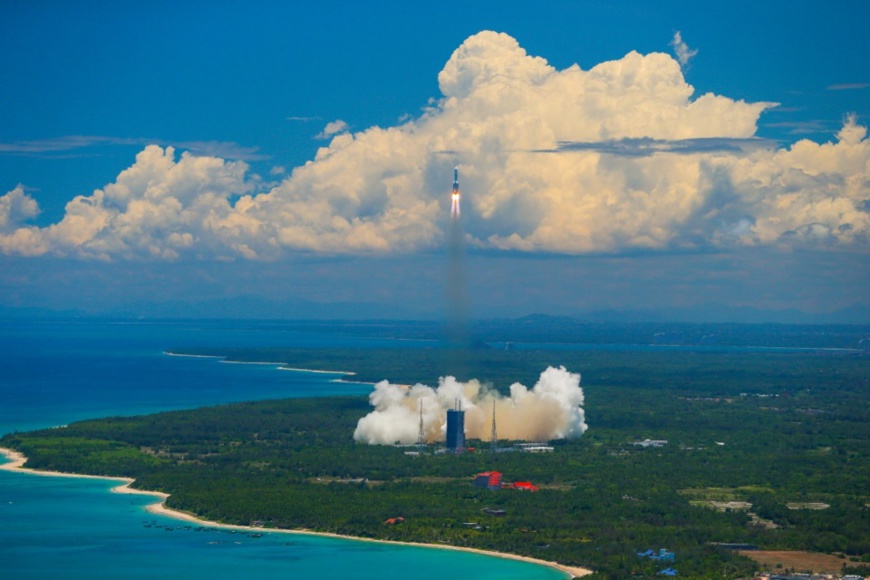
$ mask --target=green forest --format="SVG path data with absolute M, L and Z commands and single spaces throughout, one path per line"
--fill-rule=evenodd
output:
M 456 455 L 436 452 L 437 446 L 414 448 L 359 445 L 351 437 L 358 420 L 372 409 L 365 397 L 332 397 L 254 402 L 143 416 L 85 421 L 60 428 L 5 435 L 0 444 L 24 452 L 32 468 L 133 477 L 137 488 L 169 492 L 168 506 L 220 522 L 289 529 L 300 528 L 371 538 L 448 544 L 509 552 L 596 570 L 592 578 L 653 577 L 670 565 L 684 578 L 745 578 L 758 566 L 721 543 L 749 544 L 760 548 L 816 551 L 840 556 L 847 567 L 870 562 L 870 404 L 870 359 L 865 355 L 811 350 L 785 353 L 742 351 L 727 352 L 580 350 L 470 350 L 460 356 L 437 349 L 245 349 L 218 352 L 179 347 L 179 352 L 220 355 L 238 361 L 284 361 L 289 367 L 353 371 L 352 380 L 434 384 L 448 361 L 459 379 L 477 378 L 504 392 L 516 380 L 531 387 L 545 367 L 559 365 L 582 374 L 588 431 L 579 439 L 551 441 L 553 453 L 491 452 L 489 441 L 471 441 L 477 451 Z M 532 481 L 541 491 L 485 490 L 471 485 L 475 473 L 498 470 L 509 480 Z M 637 556 L 638 552 L 663 548 L 675 553 L 675 561 L 664 563 Z M 642 447 L 634 443 L 648 438 L 668 441 L 663 447 Z M 385 520 L 403 517 L 401 524 L 385 524 Z

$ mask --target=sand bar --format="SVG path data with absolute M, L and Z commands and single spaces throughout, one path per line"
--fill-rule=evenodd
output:
M 326 370 L 299 368 L 286 366 L 286 363 L 279 363 L 282 365 L 280 370 L 300 372 L 320 374 L 335 374 L 346 375 L 351 376 L 357 373 L 350 371 Z
M 319 374 L 342 375 L 352 376 L 357 373 L 351 371 L 329 370 L 313 369 L 290 367 L 286 362 L 268 361 L 241 361 L 228 358 L 224 355 L 206 355 L 178 353 L 170 351 L 163 351 L 166 356 L 197 358 L 220 359 L 220 362 L 230 364 L 250 364 L 276 366 L 281 370 Z M 373 384 L 375 383 L 359 382 L 359 384 Z M 338 379 L 334 382 L 349 382 Z M 352 383 L 357 381 L 348 381 Z
M 432 544 L 371 539 L 331 533 L 319 532 L 303 529 L 291 530 L 227 524 L 203 519 L 191 514 L 166 507 L 165 502 L 169 495 L 162 492 L 137 490 L 129 486 L 135 481 L 131 478 L 87 475 L 50 471 L 41 471 L 23 467 L 28 459 L 21 453 L 11 449 L 0 447 L 0 453 L 11 461 L 0 466 L 0 470 L 46 476 L 98 479 L 123 482 L 110 490 L 115 493 L 150 495 L 159 498 L 158 502 L 147 506 L 146 509 L 151 513 L 162 515 L 200 525 L 264 533 L 300 534 L 356 541 L 360 541 L 461 551 L 521 561 L 547 566 L 574 577 L 580 577 L 592 574 L 591 570 L 579 567 L 563 565 L 558 563 L 508 553 L 440 544 Z

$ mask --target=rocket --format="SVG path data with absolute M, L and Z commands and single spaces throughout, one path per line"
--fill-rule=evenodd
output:
M 455 220 L 460 217 L 460 197 L 458 177 L 458 166 L 455 166 L 454 171 L 454 178 L 451 199 L 451 218 Z

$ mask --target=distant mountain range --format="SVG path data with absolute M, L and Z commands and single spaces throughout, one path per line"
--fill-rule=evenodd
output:
M 707 304 L 690 307 L 649 310 L 612 310 L 592 312 L 580 317 L 590 320 L 602 321 L 641 322 L 727 323 L 818 324 L 870 324 L 870 306 L 857 304 L 847 308 L 825 313 L 808 313 L 796 309 L 776 310 L 766 310 L 748 307 L 735 307 L 718 304 Z
M 85 318 L 90 317 L 136 319 L 242 319 L 289 320 L 442 320 L 441 314 L 433 311 L 421 312 L 400 305 L 369 302 L 335 302 L 325 303 L 303 300 L 271 301 L 255 296 L 238 297 L 197 301 L 176 301 L 133 304 L 98 311 L 60 310 L 41 308 L 0 306 L 0 318 L 10 319 L 33 318 Z M 870 324 L 870 305 L 857 304 L 847 308 L 825 313 L 808 313 L 794 309 L 782 310 L 766 310 L 747 307 L 735 307 L 716 304 L 705 304 L 685 308 L 606 310 L 570 313 L 519 313 L 512 317 L 490 312 L 472 318 L 478 320 L 495 319 L 536 321 L 536 317 L 544 317 L 551 323 L 559 320 L 577 322 L 608 323 L 644 323 L 648 322 L 691 323 L 805 324 Z

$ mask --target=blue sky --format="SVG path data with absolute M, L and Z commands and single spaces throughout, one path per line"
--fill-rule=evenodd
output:
M 685 2 L 587 2 L 359 3 L 157 2 L 144 5 L 102 2 L 12 2 L 0 4 L 0 196 L 6 196 L 0 306 L 131 311 L 146 303 L 191 303 L 251 296 L 268 300 L 402 305 L 401 315 L 437 316 L 443 297 L 443 232 L 435 197 L 441 169 L 446 192 L 453 162 L 463 169 L 470 256 L 472 301 L 484 315 L 690 308 L 712 303 L 734 307 L 824 313 L 855 306 L 867 316 L 868 183 L 865 136 L 859 134 L 870 116 L 870 45 L 865 30 L 870 10 L 865 2 L 732 2 L 714 6 Z M 177 175 L 156 188 L 173 202 L 145 217 L 130 210 L 131 198 L 154 199 L 154 189 L 138 191 L 122 173 L 132 167 L 172 169 Z M 543 105 L 552 102 L 555 117 L 595 86 L 608 105 L 586 104 L 577 116 L 602 114 L 598 125 L 554 121 Z M 233 240 L 208 228 L 199 194 L 206 190 L 226 200 Z M 74 223 L 67 202 L 105 189 L 105 213 Z M 523 104 L 523 116 L 482 92 L 514 74 L 528 86 L 506 85 Z M 602 231 L 574 231 L 558 218 L 587 203 Z M 672 152 L 633 160 L 612 153 L 612 146 L 636 147 L 640 138 Z M 795 150 L 798 140 L 837 144 L 850 126 L 851 151 Z M 574 63 L 587 72 L 606 62 L 621 63 L 593 83 L 564 74 Z M 689 106 L 707 92 L 726 100 L 697 113 Z M 734 158 L 703 157 L 697 140 L 719 152 L 744 147 Z M 652 79 L 642 96 L 627 96 L 620 83 L 642 84 L 641 73 Z M 330 201 L 315 217 L 296 207 L 319 197 Z M 161 222 L 170 206 L 191 211 L 180 223 Z M 649 58 L 625 60 L 629 52 L 668 54 L 673 63 Z M 608 194 L 615 204 L 570 187 L 575 182 Z M 677 31 L 691 57 L 680 63 L 674 48 Z M 530 168 L 538 163 L 561 178 L 551 183 Z M 257 207 L 242 216 L 237 203 L 247 195 Z M 214 165 L 181 161 L 185 151 Z M 673 121 L 644 124 L 667 110 Z M 292 215 L 278 225 L 262 221 L 277 214 Z M 589 161 L 598 165 L 588 176 L 577 169 Z M 544 58 L 550 72 L 537 70 L 533 57 Z M 506 33 L 506 37 L 476 37 L 482 30 Z M 453 78 L 438 77 L 454 59 Z M 683 83 L 694 91 L 678 105 Z M 389 143 L 400 143 L 404 157 L 389 151 Z M 498 180 L 511 175 L 516 191 Z M 554 78 L 544 91 L 540 74 Z M 403 134 L 379 135 L 373 126 Z M 347 169 L 339 179 L 330 163 Z M 692 208 L 674 211 L 691 197 Z M 470 56 L 453 55 L 463 45 Z M 409 136 L 427 134 L 425 144 Z

